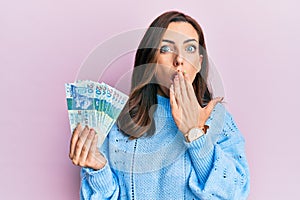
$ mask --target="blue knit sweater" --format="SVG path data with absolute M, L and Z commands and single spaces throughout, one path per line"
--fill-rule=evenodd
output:
M 116 199 L 152 200 L 161 199 L 166 200 L 185 199 L 189 200 L 196 199 L 213 199 L 242 200 L 247 198 L 249 191 L 249 171 L 244 149 L 244 139 L 237 127 L 232 117 L 220 103 L 216 105 L 206 124 L 210 126 L 207 133 L 191 143 L 186 143 L 182 134 L 178 129 L 172 117 L 169 99 L 161 96 L 157 94 L 158 106 L 154 114 L 154 118 L 156 126 L 156 131 L 154 135 L 150 137 L 143 137 L 133 140 L 129 140 L 128 137 L 120 133 L 118 127 L 114 125 L 106 139 L 100 150 L 109 162 L 100 170 L 95 170 L 88 168 L 81 168 L 81 186 L 80 195 L 81 199 L 91 200 L 102 199 Z

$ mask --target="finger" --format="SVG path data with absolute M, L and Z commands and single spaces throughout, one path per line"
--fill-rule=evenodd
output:
M 183 76 L 183 74 L 180 70 L 178 73 L 179 77 L 180 88 L 181 94 L 182 99 L 186 99 L 188 98 L 186 88 L 186 84 L 185 80 Z
M 99 163 L 104 164 L 105 162 L 105 160 L 101 154 L 100 153 L 101 157 L 99 157 L 99 158 L 95 156 L 97 154 L 98 148 L 97 150 L 98 138 L 98 134 L 96 134 L 93 139 L 92 142 L 89 154 L 88 155 L 88 160 L 94 160 L 94 159 Z M 102 158 L 103 160 L 100 159 Z
M 90 129 L 90 130 L 85 141 L 83 146 L 82 147 L 82 148 L 79 159 L 79 163 L 82 167 L 83 166 L 86 160 L 88 153 L 90 152 L 91 144 L 95 135 L 95 131 L 92 129 Z
M 174 108 L 177 109 L 178 107 L 176 100 L 174 91 L 174 87 L 173 84 L 172 84 L 169 90 L 170 90 L 170 95 L 169 93 L 170 99 L 171 108 L 174 109 Z
M 90 153 L 95 153 L 97 150 L 97 144 L 98 138 L 98 134 L 95 134 L 93 138 L 90 150 Z
M 196 101 L 194 100 L 198 101 L 197 100 L 194 90 L 192 83 L 192 81 L 191 81 L 189 76 L 186 72 L 182 73 L 184 74 L 184 78 L 186 81 L 186 86 L 187 94 L 190 99 Z
M 85 126 L 85 127 L 81 133 L 81 134 L 78 139 L 76 144 L 72 162 L 77 165 L 79 160 L 80 155 L 82 150 L 82 148 L 84 144 L 86 139 L 89 132 L 89 130 L 88 126 Z
M 178 106 L 180 104 L 181 100 L 181 93 L 179 80 L 179 76 L 177 75 L 175 75 L 174 82 L 174 86 L 175 98 Z
M 79 136 L 79 132 L 80 133 L 82 128 L 80 123 L 79 122 L 73 132 L 70 145 L 70 150 L 69 155 L 70 159 L 73 159 L 75 147 L 76 144 Z

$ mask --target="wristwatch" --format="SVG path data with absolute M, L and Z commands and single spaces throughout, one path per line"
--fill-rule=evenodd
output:
M 200 127 L 196 127 L 191 129 L 185 134 L 185 138 L 187 142 L 191 142 L 197 139 L 203 135 L 206 134 L 207 130 L 210 127 L 206 125 L 203 125 L 205 126 L 198 128 Z

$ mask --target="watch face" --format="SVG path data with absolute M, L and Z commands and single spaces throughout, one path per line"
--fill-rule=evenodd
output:
M 191 139 L 193 139 L 197 138 L 198 134 L 199 136 L 199 131 L 197 129 L 193 129 L 191 132 Z
M 194 128 L 190 130 L 188 134 L 188 140 L 190 141 L 194 140 L 198 138 L 202 135 L 204 134 L 202 129 L 196 128 Z

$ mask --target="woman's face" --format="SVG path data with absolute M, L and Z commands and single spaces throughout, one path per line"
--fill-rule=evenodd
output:
M 199 55 L 199 45 L 198 36 L 197 32 L 191 24 L 184 22 L 171 22 L 168 26 L 166 31 L 162 38 L 159 48 L 157 56 L 157 64 L 155 77 L 160 87 L 159 93 L 165 96 L 169 96 L 169 89 L 174 77 L 178 70 L 183 72 L 187 74 L 189 78 L 191 85 L 194 80 L 197 73 L 201 68 L 202 56 Z

